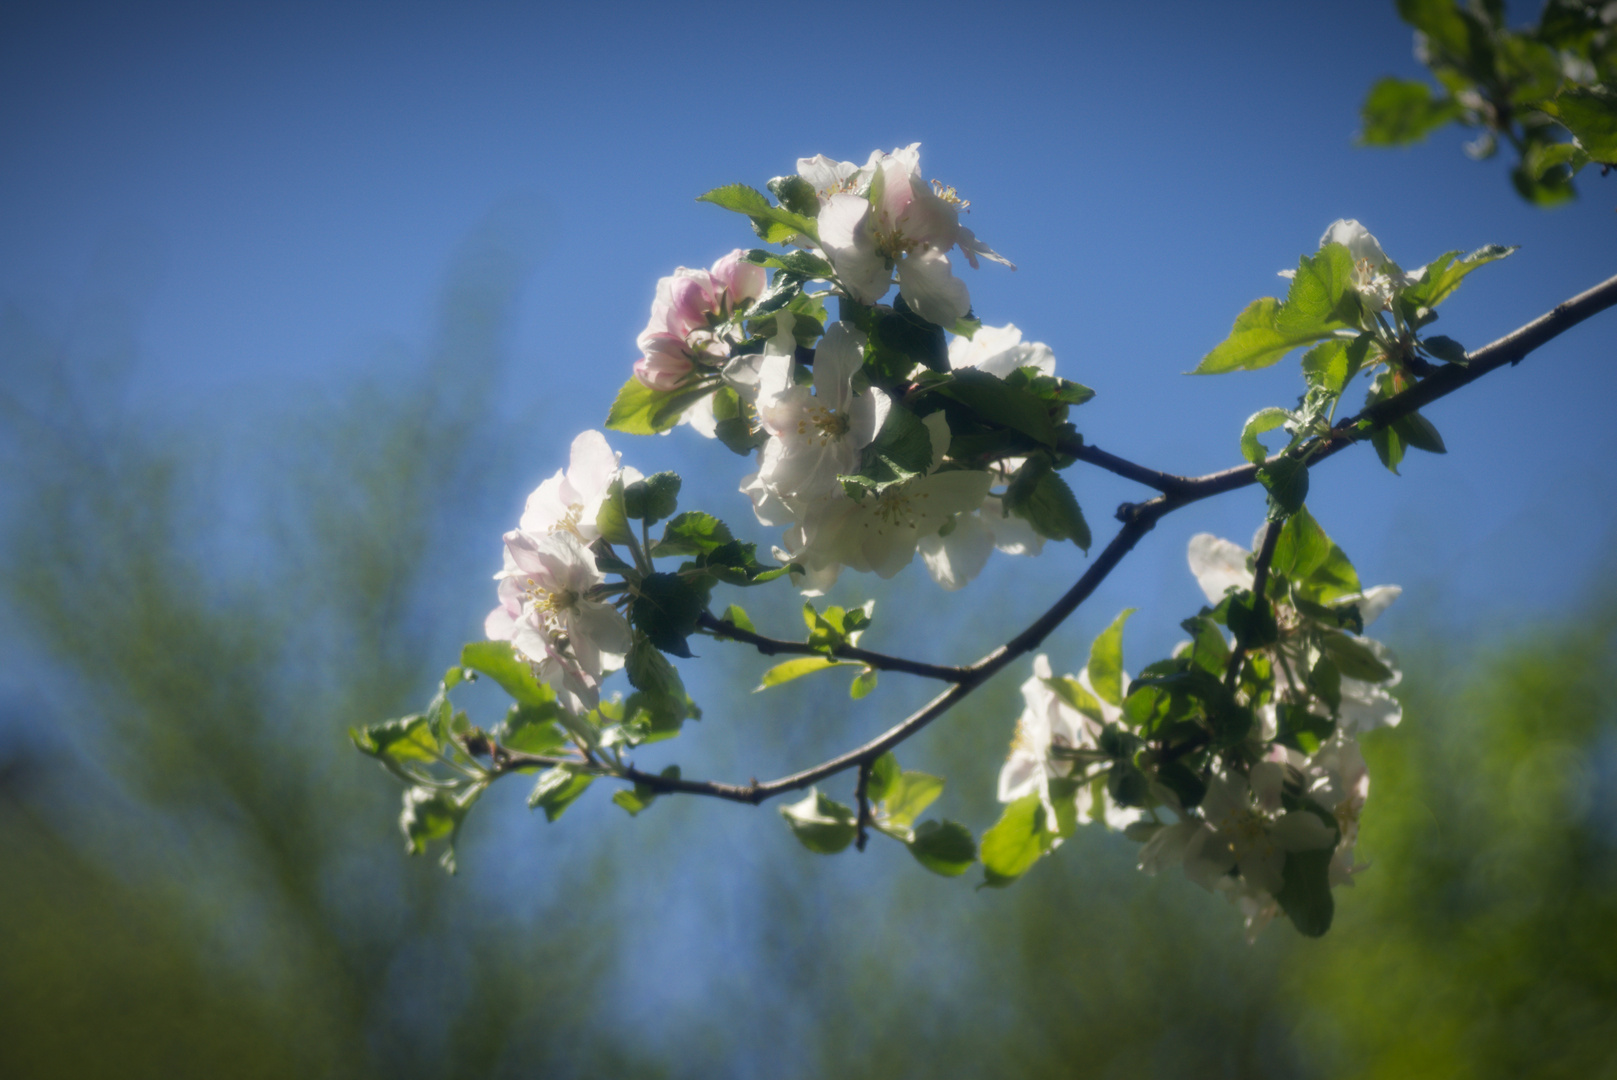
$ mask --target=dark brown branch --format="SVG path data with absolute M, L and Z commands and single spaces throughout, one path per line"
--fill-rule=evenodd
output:
M 1281 523 L 1271 520 L 1265 526 L 1264 536 L 1254 566 L 1254 583 L 1252 589 L 1254 607 L 1258 603 L 1269 604 L 1265 593 L 1270 566 L 1281 530 Z M 1226 669 L 1225 684 L 1233 690 L 1236 684 L 1248 650 L 1238 634 Z
M 1250 464 L 1195 478 L 1174 477 L 1135 466 L 1108 454 L 1109 468 L 1123 476 L 1117 465 L 1127 466 L 1139 474 L 1131 477 L 1163 492 L 1142 504 L 1127 504 L 1117 512 L 1123 527 L 1068 592 L 1023 632 L 960 672 L 955 684 L 912 715 L 868 743 L 800 772 L 765 783 L 755 781 L 743 786 L 707 781 L 666 778 L 629 767 L 623 777 L 658 791 L 697 794 L 756 804 L 780 794 L 805 788 L 847 769 L 865 766 L 936 719 L 1013 660 L 1033 650 L 1089 596 L 1158 520 L 1185 505 L 1255 484 L 1258 466 Z M 1568 329 L 1617 303 L 1616 275 L 1500 339 L 1469 354 L 1466 366 L 1448 365 L 1415 386 L 1336 425 L 1329 434 L 1306 443 L 1298 454 L 1312 465 L 1370 436 L 1373 432 L 1506 364 L 1513 364 Z M 1152 475 L 1173 490 L 1165 490 L 1144 476 Z
M 881 670 L 895 671 L 948 682 L 959 682 L 967 670 L 959 667 L 936 665 L 886 655 L 845 644 L 830 650 L 833 657 L 862 663 Z M 704 611 L 698 618 L 698 626 L 720 637 L 729 638 L 754 646 L 762 655 L 826 655 L 823 651 L 807 643 L 767 637 L 739 627 L 731 621 L 717 618 Z
M 1059 451 L 1165 494 L 1179 491 L 1194 483 L 1193 479 L 1144 467 L 1083 442 L 1077 437 L 1062 441 L 1058 446 Z
M 858 770 L 855 795 L 857 808 L 857 818 L 855 846 L 858 851 L 863 852 L 868 844 L 868 828 L 872 819 L 868 794 L 870 777 L 873 762 L 869 759 L 860 763 Z

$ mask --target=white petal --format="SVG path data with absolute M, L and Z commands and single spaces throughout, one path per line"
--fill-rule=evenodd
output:
M 947 591 L 959 590 L 980 573 L 994 547 L 994 535 L 977 514 L 966 514 L 955 518 L 955 527 L 948 536 L 934 535 L 920 539 L 919 549 L 928 570 L 934 580 Z
M 923 319 L 944 327 L 949 327 L 969 313 L 971 306 L 969 292 L 964 282 L 953 275 L 947 256 L 934 249 L 914 252 L 900 261 L 897 270 L 900 293 L 907 305 Z
M 1249 552 L 1230 541 L 1218 538 L 1208 533 L 1200 533 L 1192 538 L 1188 547 L 1188 562 L 1192 572 L 1210 603 L 1218 604 L 1230 588 L 1251 589 L 1254 579 L 1245 566 Z

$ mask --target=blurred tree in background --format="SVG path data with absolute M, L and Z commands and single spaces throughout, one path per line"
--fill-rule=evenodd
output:
M 1007 893 L 942 882 L 888 851 L 828 864 L 803 851 L 772 818 L 679 799 L 630 824 L 607 805 L 564 835 L 511 808 L 483 816 L 456 880 L 387 846 L 398 790 L 347 747 L 347 725 L 402 711 L 425 696 L 413 681 L 469 629 L 437 625 L 450 611 L 482 616 L 486 548 L 458 543 L 457 523 L 532 478 L 490 470 L 502 437 L 486 419 L 510 298 L 526 261 L 497 222 L 471 240 L 448 280 L 437 343 L 422 363 L 391 356 L 374 383 L 269 430 L 231 434 L 227 417 L 183 433 L 152 431 L 118 410 L 118 372 L 135 354 L 121 320 L 73 319 L 103 328 L 91 341 L 13 309 L 0 321 L 6 476 L 3 578 L 16 676 L 0 729 L 0 1076 L 428 1076 L 1612 1076 L 1617 1027 L 1617 774 L 1612 603 L 1493 641 L 1407 655 L 1406 723 L 1364 739 L 1377 791 L 1360 844 L 1376 865 L 1341 901 L 1338 930 L 1321 942 L 1276 932 L 1247 947 L 1234 917 L 1177 875 L 1140 879 L 1131 842 L 1096 832 Z M 986 821 L 1016 690 L 996 683 L 929 746 L 967 820 Z M 797 759 L 845 741 L 847 720 L 799 711 L 747 726 L 733 696 L 712 695 L 706 734 L 721 757 L 743 742 Z M 646 926 L 683 939 L 683 952 L 646 955 L 636 944 Z M 757 822 L 763 842 L 734 842 Z

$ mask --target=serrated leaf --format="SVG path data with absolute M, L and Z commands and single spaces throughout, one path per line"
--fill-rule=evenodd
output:
M 1358 295 L 1354 285 L 1354 269 L 1352 257 L 1345 246 L 1339 243 L 1327 243 L 1314 256 L 1302 256 L 1284 302 L 1276 312 L 1274 326 L 1280 334 L 1290 336 L 1308 336 L 1311 340 L 1327 336 L 1355 321 L 1358 313 Z
M 723 545 L 732 542 L 734 538 L 726 524 L 713 516 L 699 511 L 687 511 L 672 519 L 665 527 L 663 535 L 650 553 L 656 557 L 679 555 L 691 556 L 711 553 Z
M 825 656 L 803 656 L 777 664 L 764 672 L 759 685 L 753 691 L 757 692 L 784 684 L 807 675 L 838 666 L 845 666 L 856 662 L 836 660 Z
M 698 620 L 706 605 L 705 595 L 677 574 L 655 573 L 646 576 L 638 585 L 629 606 L 629 618 L 632 625 L 639 630 L 659 649 L 672 655 L 687 658 L 691 655 L 685 639 L 696 630 Z
M 1302 359 L 1302 368 L 1312 383 L 1334 394 L 1340 394 L 1363 366 L 1373 339 L 1371 334 L 1365 333 L 1349 341 L 1338 338 L 1328 339 L 1307 352 Z
M 934 391 L 965 406 L 987 423 L 1017 431 L 1048 447 L 1056 447 L 1058 440 L 1056 421 L 1052 418 L 1050 402 L 1026 388 L 1025 380 L 1019 380 L 1020 386 L 974 368 L 963 368 L 954 372 L 950 381 L 937 383 Z
M 1403 444 L 1431 453 L 1440 454 L 1446 453 L 1446 446 L 1434 425 L 1426 418 L 1418 412 L 1412 412 L 1400 417 L 1390 425 Z
M 796 235 L 802 235 L 818 240 L 817 225 L 814 219 L 772 204 L 764 194 L 746 185 L 736 183 L 712 190 L 698 197 L 697 201 L 705 201 L 748 216 L 752 220 L 756 233 L 768 243 L 786 242 Z
M 1603 85 L 1587 86 L 1572 85 L 1565 89 L 1551 101 L 1542 103 L 1540 107 L 1560 121 L 1575 136 L 1582 147 L 1593 160 L 1607 164 L 1617 164 L 1617 91 Z
M 1396 475 L 1404 455 L 1403 442 L 1396 432 L 1389 428 L 1375 430 L 1371 437 L 1372 444 L 1383 465 Z
M 632 789 L 621 789 L 613 793 L 612 802 L 624 809 L 633 817 L 647 809 L 657 798 L 655 787 L 637 782 Z M 676 779 L 680 777 L 681 771 L 679 765 L 670 765 L 661 771 L 660 775 L 665 778 Z
M 629 544 L 633 542 L 634 534 L 627 514 L 623 480 L 620 475 L 612 479 L 597 511 L 595 523 L 603 541 L 609 544 Z
M 856 816 L 850 808 L 830 799 L 812 788 L 800 802 L 781 807 L 780 812 L 794 835 L 803 846 L 818 854 L 834 854 L 843 850 L 854 840 L 857 831 Z
M 686 698 L 686 692 L 678 671 L 644 634 L 635 633 L 625 660 L 624 668 L 630 682 L 635 688 L 655 697 L 665 697 L 682 705 Z
M 562 709 L 555 702 L 543 707 L 515 704 L 510 707 L 498 733 L 499 743 L 506 748 L 525 753 L 544 755 L 565 746 L 568 740 L 556 723 Z
M 883 426 L 874 439 L 862 452 L 859 472 L 841 477 L 843 482 L 878 493 L 887 487 L 929 470 L 933 465 L 931 436 L 924 422 L 907 409 L 895 405 L 889 411 Z
M 1362 593 L 1362 587 L 1356 571 L 1341 548 L 1332 543 L 1326 559 L 1297 588 L 1308 599 L 1318 603 L 1328 603 L 1341 597 Z
M 1507 257 L 1519 249 L 1515 246 L 1487 245 L 1460 259 L 1455 259 L 1456 252 L 1448 252 L 1429 263 L 1421 280 L 1404 292 L 1405 299 L 1411 303 L 1430 308 L 1434 308 L 1454 292 L 1466 276 L 1480 267 Z
M 1329 557 L 1333 546 L 1329 537 L 1305 507 L 1300 507 L 1283 525 L 1272 556 L 1271 566 L 1273 571 L 1288 578 L 1302 580 L 1311 576 Z
M 1336 631 L 1326 631 L 1320 635 L 1319 642 L 1323 651 L 1330 656 L 1343 676 L 1365 682 L 1380 683 L 1393 679 L 1393 672 L 1381 662 L 1368 645 L 1361 640 Z
M 976 860 L 977 852 L 976 843 L 969 829 L 955 822 L 928 820 L 917 827 L 908 845 L 911 854 L 927 869 L 946 877 L 958 876 L 966 872 Z
M 1123 610 L 1106 629 L 1092 643 L 1088 661 L 1089 678 L 1097 696 L 1104 702 L 1120 707 L 1123 700 L 1123 666 L 1122 637 L 1124 626 L 1136 609 L 1129 608 Z
M 727 606 L 722 616 L 722 620 L 730 623 L 740 630 L 755 633 L 756 629 L 748 614 L 738 605 L 732 604 Z
M 1074 494 L 1064 479 L 1055 472 L 1047 454 L 1041 452 L 1029 456 L 1012 477 L 1002 502 L 1005 511 L 1027 521 L 1040 535 L 1053 540 L 1070 540 L 1087 552 L 1092 542 L 1091 533 Z
M 1252 464 L 1261 464 L 1268 458 L 1268 452 L 1257 436 L 1281 427 L 1295 417 L 1289 411 L 1278 407 L 1267 407 L 1250 416 L 1243 426 L 1240 437 L 1241 450 L 1244 457 Z
M 1106 717 L 1098 699 L 1087 690 L 1075 679 L 1062 676 L 1058 676 L 1042 681 L 1067 704 L 1083 715 L 1105 724 Z
M 1283 457 L 1257 470 L 1256 477 L 1269 493 L 1269 520 L 1278 520 L 1297 511 L 1306 499 L 1309 487 L 1308 467 L 1296 458 Z
M 434 737 L 429 720 L 425 715 L 417 714 L 362 727 L 350 728 L 349 735 L 357 749 L 370 756 L 391 758 L 397 761 L 411 760 L 433 762 L 438 760 L 439 740 Z
M 871 764 L 865 797 L 873 804 L 878 804 L 885 800 L 893 789 L 893 785 L 900 779 L 902 772 L 896 757 L 891 751 L 886 751 Z
M 672 516 L 677 506 L 677 497 L 682 485 L 681 477 L 670 471 L 663 471 L 629 484 L 623 488 L 623 502 L 624 512 L 628 518 L 636 520 L 644 519 L 648 526 Z
M 1330 335 L 1330 331 L 1299 333 L 1283 333 L 1276 326 L 1276 317 L 1281 305 L 1279 300 L 1271 297 L 1253 301 L 1238 317 L 1229 336 L 1204 357 L 1191 374 L 1216 374 L 1239 370 L 1256 370 L 1272 365 L 1293 349 Z
M 509 641 L 481 641 L 467 644 L 462 649 L 461 664 L 492 679 L 518 704 L 541 707 L 555 703 L 555 694 L 549 687 L 539 682 L 527 660 L 519 658 Z

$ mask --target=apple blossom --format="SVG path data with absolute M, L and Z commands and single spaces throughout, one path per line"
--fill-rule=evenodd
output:
M 733 342 L 724 325 L 733 314 L 761 296 L 767 285 L 766 270 L 745 260 L 743 250 L 737 248 L 717 261 L 710 270 L 680 268 L 658 281 L 648 324 L 637 340 L 642 355 L 634 366 L 635 376 L 650 389 L 666 392 L 682 386 L 697 371 L 721 368 L 730 355 Z
M 571 446 L 569 466 L 543 482 L 528 497 L 518 528 L 524 532 L 540 535 L 562 530 L 570 533 L 587 545 L 600 536 L 596 520 L 611 483 L 621 475 L 625 485 L 643 479 L 642 474 L 633 468 L 620 468 L 621 455 L 612 451 L 604 435 L 600 431 L 588 430 L 575 437 Z

